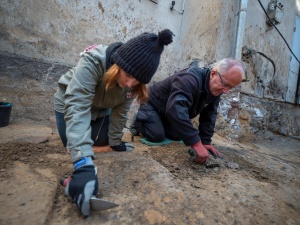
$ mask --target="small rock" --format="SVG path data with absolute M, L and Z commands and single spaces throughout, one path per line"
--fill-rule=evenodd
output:
M 220 158 L 218 158 L 210 157 L 208 161 L 205 166 L 207 168 L 223 167 L 224 167 L 224 163 L 222 159 Z
M 216 167 L 214 168 L 213 169 L 214 172 L 219 172 L 220 170 L 220 168 L 218 167 Z
M 234 162 L 228 162 L 227 165 L 228 168 L 234 169 L 238 169 L 239 167 L 240 166 L 236 163 Z

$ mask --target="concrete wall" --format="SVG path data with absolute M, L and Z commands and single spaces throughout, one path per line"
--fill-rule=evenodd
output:
M 273 28 L 266 23 L 266 16 L 257 0 L 249 0 L 248 3 L 246 24 L 245 25 L 245 32 L 244 45 L 263 53 L 273 60 L 276 66 L 276 72 L 274 77 L 273 72 L 274 70 L 272 64 L 265 58 L 259 54 L 255 54 L 246 60 L 249 66 L 248 73 L 250 82 L 243 84 L 242 91 L 256 96 L 269 98 L 277 100 L 284 100 L 285 98 L 287 87 L 287 77 L 289 69 L 290 58 L 291 54 L 285 42 L 275 28 Z M 295 19 L 295 15 L 299 14 L 299 9 L 296 5 L 296 0 L 282 0 L 280 1 L 283 5 L 283 18 L 281 23 L 276 26 L 291 48 L 292 46 L 292 40 L 294 31 Z M 269 0 L 260 0 L 266 10 L 268 6 Z
M 125 41 L 143 32 L 157 32 L 165 28 L 171 29 L 175 35 L 173 43 L 165 48 L 157 74 L 153 77 L 152 82 L 156 82 L 189 65 L 194 58 L 200 59 L 202 65 L 216 61 L 225 57 L 234 57 L 236 40 L 240 0 L 213 0 L 209 1 L 201 0 L 177 0 L 174 9 L 170 11 L 171 1 L 155 0 L 98 1 L 30 0 L 26 1 L 16 0 L 1 0 L 0 5 L 0 47 L 1 59 L 0 86 L 0 100 L 12 101 L 14 105 L 11 118 L 29 118 L 43 120 L 53 114 L 51 102 L 57 80 L 64 71 L 77 62 L 79 53 L 86 47 L 95 43 L 109 44 L 115 41 Z M 299 119 L 292 120 L 286 118 L 294 118 L 300 114 L 298 105 L 292 105 L 284 102 L 287 89 L 290 54 L 285 44 L 274 28 L 270 30 L 266 23 L 266 17 L 257 0 L 249 0 L 245 28 L 244 45 L 262 52 L 271 58 L 276 63 L 276 75 L 272 77 L 273 67 L 267 60 L 256 54 L 244 59 L 248 67 L 247 71 L 250 82 L 243 84 L 240 94 L 239 89 L 227 96 L 223 96 L 216 131 L 230 138 L 236 138 L 243 137 L 247 134 L 258 134 L 257 129 L 264 130 L 268 129 L 276 133 L 291 135 L 300 135 L 299 129 L 300 125 Z M 288 43 L 292 42 L 295 15 L 299 15 L 300 0 L 281 0 L 285 10 L 283 20 L 278 26 Z M 275 111 L 279 109 L 286 109 L 283 116 L 278 116 L 279 123 L 271 122 L 275 118 L 273 114 L 264 113 L 257 116 L 257 112 Z M 266 9 L 270 0 L 260 0 Z M 132 112 L 136 109 L 137 105 L 133 104 Z M 298 112 L 293 115 L 292 111 Z
M 70 67 L 56 63 L 49 63 L 43 62 L 30 58 L 9 54 L 0 54 L 0 101 L 9 102 L 13 103 L 10 120 L 32 119 L 38 121 L 47 121 L 54 113 L 53 108 L 52 97 L 57 88 L 57 82 L 62 73 L 66 73 L 70 68 Z
M 177 61 L 178 43 L 180 35 L 180 27 L 176 25 L 180 23 L 182 16 L 171 12 L 168 1 L 160 1 L 156 4 L 148 0 L 136 1 L 132 0 L 120 1 L 97 1 L 93 0 L 89 1 L 41 0 L 42 1 L 30 0 L 26 1 L 18 0 L 13 1 L 5 0 L 0 2 L 1 8 L 0 14 L 1 16 L 1 35 L 0 46 L 1 50 L 16 54 L 48 61 L 71 65 L 76 64 L 80 52 L 88 46 L 97 43 L 109 44 L 116 41 L 125 41 L 143 32 L 152 32 L 157 33 L 164 28 L 168 28 L 173 31 L 175 35 L 173 44 L 167 47 L 162 58 L 163 65 L 171 61 Z M 162 65 L 162 72 L 166 73 Z
M 220 0 L 204 1 L 191 0 L 186 2 L 185 11 L 186 13 L 183 18 L 181 32 L 181 46 L 182 44 L 181 53 L 181 67 L 183 67 L 184 63 L 196 58 L 200 59 L 204 65 L 212 63 L 226 57 L 234 57 L 234 52 L 236 36 L 237 20 L 238 19 L 237 15 L 239 8 L 239 0 L 224 1 Z
M 208 1 L 186 0 L 177 0 L 173 10 L 170 10 L 171 1 L 156 0 L 157 4 L 147 0 L 133 1 L 135 0 L 119 1 L 66 1 L 62 0 L 42 1 L 31 0 L 25 1 L 17 0 L 13 1 L 3 0 L 0 4 L 0 35 L 0 50 L 24 56 L 62 64 L 75 65 L 79 54 L 85 47 L 95 43 L 109 44 L 115 41 L 125 41 L 145 31 L 157 33 L 160 29 L 169 28 L 175 33 L 174 42 L 166 48 L 162 58 L 162 64 L 158 71 L 161 78 L 155 76 L 154 81 L 159 80 L 175 71 L 184 67 L 190 63 L 192 58 L 199 58 L 206 63 L 210 63 L 226 56 L 233 56 L 232 51 L 234 42 L 236 15 L 239 0 L 228 1 L 216 0 Z
M 161 58 L 161 63 L 153 80 L 160 80 L 169 75 L 169 71 L 176 71 L 179 54 L 180 24 L 182 20 L 182 15 L 170 10 L 170 2 L 157 0 L 157 4 L 147 0 L 137 1 L 132 0 L 120 1 L 70 1 L 58 0 L 48 1 L 44 0 L 40 1 L 32 0 L 25 1 L 19 0 L 12 1 L 4 0 L 0 3 L 0 49 L 1 53 L 0 92 L 0 100 L 13 102 L 12 119 L 29 118 L 39 120 L 46 120 L 53 114 L 52 99 L 60 75 L 64 73 L 65 69 L 76 64 L 80 52 L 88 46 L 97 43 L 109 44 L 116 41 L 125 41 L 143 32 L 151 32 L 158 33 L 161 29 L 169 28 L 175 34 L 173 43 L 166 47 Z M 52 72 L 54 68 L 61 73 Z
M 194 58 L 197 58 L 201 60 L 205 63 L 215 60 L 216 49 L 215 47 L 217 43 L 218 37 L 218 30 L 219 22 L 220 18 L 221 0 L 207 1 L 202 1 L 199 5 L 199 1 L 193 0 L 189 1 L 185 8 L 185 15 L 182 21 L 181 38 L 181 42 L 182 46 L 181 51 L 182 61 L 190 61 Z M 207 13 L 209 12 L 219 12 L 217 13 Z
M 257 51 L 261 52 L 274 61 L 276 68 L 276 72 L 273 76 L 273 65 L 265 58 L 258 54 L 254 54 L 250 57 L 243 57 L 248 66 L 247 70 L 249 82 L 242 84 L 241 95 L 242 96 L 240 108 L 241 117 L 239 117 L 243 128 L 247 124 L 250 128 L 245 129 L 253 133 L 260 133 L 256 128 L 262 128 L 259 130 L 266 130 L 285 135 L 300 136 L 300 108 L 299 104 L 292 104 L 286 101 L 289 85 L 288 81 L 289 77 L 290 62 L 292 58 L 292 55 L 283 39 L 275 28 L 271 28 L 266 22 L 267 18 L 262 8 L 257 0 L 248 0 L 247 15 L 245 29 L 244 45 Z M 293 45 L 293 36 L 295 32 L 295 18 L 300 15 L 300 0 L 280 0 L 279 2 L 283 4 L 283 17 L 281 23 L 276 25 L 278 29 L 290 47 L 291 49 Z M 267 10 L 270 0 L 261 0 L 263 7 Z M 299 63 L 297 63 L 298 68 L 295 77 L 299 76 Z M 300 57 L 300 48 L 294 53 Z M 243 118 L 245 113 L 251 116 L 247 119 Z
M 222 7 L 221 0 L 205 1 L 194 1 L 177 0 L 174 9 L 170 11 L 171 1 L 158 0 L 156 4 L 148 0 L 135 1 L 131 0 L 123 1 L 65 1 L 61 0 L 45 1 L 30 0 L 26 1 L 17 0 L 13 1 L 3 0 L 0 4 L 0 49 L 3 55 L 2 62 L 3 69 L 0 75 L 0 87 L 6 92 L 0 91 L 0 99 L 14 102 L 13 118 L 26 117 L 41 119 L 48 118 L 51 113 L 51 104 L 44 105 L 47 98 L 52 99 L 55 88 L 45 91 L 43 85 L 39 86 L 39 97 L 44 93 L 40 103 L 41 107 L 49 111 L 48 115 L 42 116 L 40 112 L 34 112 L 36 102 L 33 95 L 29 95 L 25 104 L 20 99 L 12 87 L 15 86 L 22 87 L 22 82 L 39 81 L 43 84 L 43 78 L 49 75 L 47 71 L 53 67 L 53 63 L 58 67 L 75 65 L 78 59 L 78 54 L 85 48 L 95 43 L 109 44 L 115 41 L 125 41 L 143 32 L 157 32 L 167 27 L 175 33 L 174 42 L 165 48 L 158 71 L 151 81 L 156 82 L 161 80 L 189 64 L 192 58 L 200 58 L 206 62 L 215 61 L 216 48 L 218 44 L 220 13 L 211 14 L 211 11 L 220 12 Z M 5 67 L 7 55 L 15 59 L 9 67 Z M 32 58 L 32 66 L 28 66 L 25 72 L 23 66 L 15 62 L 19 60 L 29 65 Z M 56 74 L 52 76 L 54 84 L 58 79 L 60 74 Z M 36 68 L 49 66 L 47 69 L 37 70 Z M 28 85 L 27 92 L 31 89 Z M 132 110 L 136 109 L 135 103 Z

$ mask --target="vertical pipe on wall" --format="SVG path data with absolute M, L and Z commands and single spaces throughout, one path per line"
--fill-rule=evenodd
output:
M 183 1 L 183 5 L 182 14 L 184 12 L 185 6 L 185 0 Z
M 244 35 L 244 29 L 246 17 L 247 11 L 248 0 L 241 0 L 240 2 L 240 6 L 238 22 L 237 33 L 235 51 L 235 59 L 240 60 L 241 60 L 243 43 Z

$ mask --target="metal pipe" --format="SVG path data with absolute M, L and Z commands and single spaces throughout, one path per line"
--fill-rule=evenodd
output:
M 183 2 L 183 6 L 182 13 L 183 15 L 185 8 L 185 0 Z
M 297 80 L 297 83 L 295 96 L 295 100 L 294 104 L 300 104 L 300 96 L 299 91 L 300 93 L 299 89 L 300 85 L 300 68 L 299 68 Z
M 247 11 L 248 0 L 241 0 L 240 3 L 239 17 L 238 22 L 237 33 L 235 51 L 235 59 L 240 60 L 241 60 L 242 56 L 242 51 L 244 35 L 244 29 L 246 17 Z

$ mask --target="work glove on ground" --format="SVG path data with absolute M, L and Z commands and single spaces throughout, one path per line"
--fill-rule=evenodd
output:
M 120 145 L 115 146 L 111 146 L 112 149 L 116 151 L 131 151 L 135 148 L 134 147 L 131 143 L 125 142 L 122 141 Z
M 215 158 L 220 157 L 218 158 L 222 158 L 222 154 L 214 147 L 211 145 L 203 145 Z
M 71 177 L 70 181 L 66 187 L 65 191 L 66 195 L 70 196 L 83 215 L 86 217 L 90 214 L 90 198 L 97 195 L 98 187 L 98 183 L 97 170 L 94 165 L 92 161 L 91 157 L 86 157 L 74 163 L 74 171 Z
M 192 152 L 194 150 L 195 152 L 193 153 L 195 158 L 194 159 L 193 161 L 197 163 L 204 164 L 208 161 L 209 157 L 209 155 L 208 151 L 203 145 L 201 142 L 202 141 L 197 142 L 196 144 L 192 145 L 192 150 L 191 148 Z M 195 153 L 196 151 L 196 154 Z

